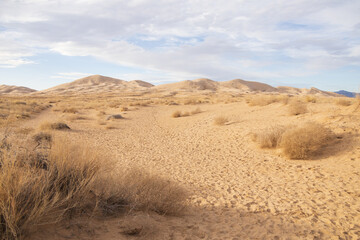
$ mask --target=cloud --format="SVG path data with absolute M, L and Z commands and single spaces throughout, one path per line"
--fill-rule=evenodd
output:
M 0 4 L 0 26 L 4 26 L 4 30 L 0 33 L 0 44 L 7 49 L 0 48 L 0 67 L 14 67 L 32 62 L 27 57 L 36 55 L 38 48 L 68 56 L 89 56 L 109 62 L 139 68 L 159 79 L 177 76 L 200 76 L 221 79 L 239 77 L 257 79 L 286 78 L 296 76 L 310 75 L 320 71 L 351 65 L 359 65 L 360 53 L 358 49 L 360 42 L 360 18 L 357 10 L 360 6 L 360 1 L 340 0 L 320 0 L 315 2 L 309 0 L 289 1 L 283 0 L 275 1 L 249 1 L 233 0 L 225 1 L 215 0 L 210 2 L 205 0 L 194 1 L 166 0 L 152 1 L 143 0 L 123 1 L 112 0 L 104 1 L 96 0 L 86 1 L 82 0 L 44 1 L 26 0 L 18 1 L 2 0 Z

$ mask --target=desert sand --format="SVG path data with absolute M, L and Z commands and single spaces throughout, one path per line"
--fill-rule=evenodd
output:
M 171 119 L 171 113 L 177 109 L 191 111 L 196 106 L 150 106 L 123 113 L 124 119 L 116 123 L 116 129 L 106 130 L 91 120 L 69 122 L 72 131 L 64 133 L 76 141 L 81 141 L 103 149 L 117 159 L 149 170 L 185 186 L 191 193 L 189 208 L 182 216 L 176 217 L 161 216 L 149 213 L 142 216 L 127 216 L 133 220 L 146 218 L 152 229 L 156 229 L 149 239 L 358 239 L 360 235 L 360 183 L 359 170 L 360 164 L 359 129 L 360 113 L 352 114 L 353 109 L 340 107 L 327 103 L 316 103 L 309 106 L 310 112 L 300 116 L 288 116 L 285 105 L 277 103 L 262 107 L 250 107 L 243 101 L 238 103 L 222 104 L 204 104 L 199 106 L 203 112 L 192 116 Z M 274 124 L 299 124 L 308 120 L 317 121 L 325 124 L 342 136 L 342 140 L 322 152 L 324 153 L 312 160 L 290 160 L 275 151 L 259 149 L 251 140 L 250 133 Z M 124 225 L 124 218 L 90 222 L 88 227 L 91 231 L 82 231 L 75 225 L 57 228 L 51 232 L 52 239 L 129 239 L 120 233 Z M 39 122 L 65 118 L 64 114 L 47 110 L 36 118 L 25 122 L 23 126 L 36 128 Z M 212 123 L 216 116 L 226 116 L 230 121 L 223 126 L 217 126 Z M 96 111 L 91 110 L 81 110 L 82 114 L 95 118 Z M 118 109 L 111 109 L 109 113 L 119 113 Z M 45 233 L 41 239 L 48 239 L 49 235 Z
M 100 149 L 109 157 L 121 162 L 122 166 L 135 166 L 179 184 L 189 192 L 188 207 L 178 216 L 159 215 L 153 212 L 133 212 L 122 216 L 99 219 L 77 219 L 36 229 L 27 239 L 140 239 L 360 239 L 360 127 L 360 114 L 359 103 L 348 106 L 336 105 L 332 97 L 320 97 L 315 101 L 306 101 L 307 113 L 291 116 L 288 112 L 288 105 L 283 102 L 276 102 L 263 106 L 250 106 L 247 102 L 248 97 L 260 97 L 264 94 L 237 95 L 221 101 L 221 94 L 215 96 L 205 95 L 197 88 L 188 95 L 209 101 L 184 105 L 185 94 L 167 101 L 168 95 L 154 97 L 150 93 L 141 97 L 101 97 L 95 107 L 85 107 L 92 97 L 57 98 L 51 106 L 30 119 L 19 121 L 12 128 L 38 129 L 42 122 L 62 121 L 70 125 L 71 131 L 59 131 L 55 134 L 66 136 L 72 142 L 77 142 Z M 252 139 L 253 134 L 276 125 L 286 126 L 303 124 L 310 121 L 321 124 L 332 130 L 337 136 L 335 141 L 307 160 L 294 160 L 287 157 L 278 149 L 262 149 Z M 142 228 L 144 236 L 130 236 L 123 233 L 130 228 Z M 191 112 L 199 108 L 195 115 L 176 118 L 171 115 L 176 111 Z M 213 120 L 220 116 L 227 118 L 224 125 L 215 125 Z M 71 113 L 60 111 L 64 106 L 75 107 L 78 111 Z M 123 119 L 105 120 L 113 114 L 121 114 Z M 207 89 L 213 87 L 206 78 L 194 82 L 204 82 Z M 99 83 L 84 82 L 94 89 Z M 126 104 L 110 105 L 121 100 Z M 130 104 L 142 100 L 147 104 Z M 100 122 L 99 111 L 104 115 Z M 129 109 L 120 109 L 125 105 Z M 226 86 L 235 85 L 227 82 Z

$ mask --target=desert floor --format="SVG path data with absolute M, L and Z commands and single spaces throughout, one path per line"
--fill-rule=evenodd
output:
M 127 223 L 142 224 L 148 232 L 144 239 L 353 239 L 360 239 L 360 156 L 359 131 L 360 115 L 354 113 L 352 106 L 346 107 L 328 103 L 308 103 L 308 113 L 297 116 L 289 116 L 286 106 L 280 103 L 251 107 L 243 101 L 237 103 L 166 106 L 158 105 L 137 108 L 123 113 L 116 109 L 105 110 L 107 114 L 121 113 L 126 119 L 112 120 L 113 129 L 107 129 L 97 123 L 97 110 L 80 110 L 79 114 L 91 118 L 87 120 L 67 121 L 72 130 L 59 133 L 67 136 L 74 142 L 80 141 L 100 149 L 124 164 L 135 165 L 179 183 L 189 190 L 191 197 L 188 209 L 180 216 L 162 216 L 152 213 L 136 213 L 123 217 L 89 221 L 76 220 L 53 228 L 47 228 L 33 235 L 30 239 L 136 239 L 136 237 L 124 236 L 121 232 Z M 319 122 L 332 129 L 339 137 L 336 143 L 324 149 L 320 155 L 311 160 L 291 160 L 284 158 L 278 150 L 260 149 L 251 139 L 252 133 L 273 125 L 297 125 L 311 120 Z M 37 128 L 42 121 L 66 120 L 69 115 L 48 109 L 33 119 L 23 122 L 21 126 Z M 203 112 L 191 116 L 176 118 L 170 117 L 175 110 L 191 111 L 199 106 Z M 225 116 L 230 120 L 223 126 L 214 125 L 214 118 L 219 116 Z

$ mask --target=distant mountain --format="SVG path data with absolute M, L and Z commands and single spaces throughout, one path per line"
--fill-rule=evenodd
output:
M 130 81 L 126 81 L 114 78 L 98 75 L 92 75 L 87 77 L 79 79 L 72 82 L 63 84 L 44 90 L 37 92 L 43 94 L 58 94 L 62 95 L 73 94 L 79 94 L 102 93 L 115 93 L 121 91 L 134 91 L 145 90 L 153 86 L 152 84 L 142 81 L 138 80 Z
M 340 91 L 336 93 L 332 92 L 323 91 L 316 88 L 312 88 L 308 89 L 304 88 L 297 88 L 284 86 L 274 87 L 264 83 L 251 81 L 247 81 L 240 79 L 236 79 L 228 81 L 216 81 L 205 78 L 201 78 L 193 80 L 188 80 L 172 83 L 154 86 L 153 84 L 139 80 L 127 81 L 99 75 L 92 75 L 74 81 L 56 86 L 45 90 L 39 91 L 24 87 L 9 86 L 5 85 L 0 85 L 0 94 L 33 94 L 37 95 L 40 94 L 61 95 L 84 94 L 110 93 L 131 92 L 157 92 L 165 94 L 173 92 L 194 93 L 212 93 L 217 92 L 240 93 L 269 93 L 295 95 L 308 95 L 308 94 L 320 96 L 340 96 L 339 94 L 349 93 L 353 98 L 354 94 L 344 91 Z
M 336 91 L 335 93 L 343 95 L 347 97 L 351 97 L 352 98 L 356 97 L 357 93 L 353 92 L 349 92 L 344 90 L 339 90 L 341 91 Z
M 8 94 L 11 95 L 19 95 L 31 93 L 38 91 L 36 90 L 21 86 L 16 86 L 4 85 L 0 85 L 0 95 Z

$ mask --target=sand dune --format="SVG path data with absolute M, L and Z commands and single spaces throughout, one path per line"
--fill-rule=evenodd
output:
M 261 83 L 259 82 L 247 81 L 239 79 L 236 79 L 232 80 L 223 82 L 219 82 L 219 85 L 228 88 L 237 89 L 250 92 L 256 91 L 267 92 L 275 92 L 279 91 L 275 88 L 267 84 Z
M 11 95 L 15 95 L 26 94 L 36 92 L 36 90 L 25 87 L 19 86 L 1 85 L 0 86 L 0 95 L 7 94 Z
M 106 93 L 115 93 L 119 91 L 140 91 L 145 90 L 153 86 L 152 84 L 143 81 L 137 80 L 132 81 L 128 82 L 123 80 L 118 79 L 99 75 L 94 75 L 76 80 L 72 82 L 63 84 L 38 92 L 38 94 L 58 94 L 62 95 L 71 94 L 77 94 Z
M 228 81 L 215 81 L 207 78 L 203 78 L 192 80 L 187 80 L 173 83 L 163 84 L 155 86 L 153 84 L 140 80 L 126 81 L 114 78 L 98 75 L 93 75 L 63 84 L 41 91 L 36 91 L 28 88 L 2 85 L 0 88 L 0 94 L 25 94 L 46 95 L 44 94 L 57 95 L 86 94 L 103 93 L 136 92 L 159 92 L 167 94 L 172 92 L 195 93 L 201 92 L 202 93 L 227 92 L 236 93 L 254 93 L 256 92 L 277 93 L 293 95 L 305 95 L 310 94 L 320 96 L 339 96 L 339 94 L 320 90 L 315 88 L 305 89 L 307 88 L 297 88 L 285 86 L 274 87 L 264 83 L 252 81 L 247 81 L 240 79 L 236 79 Z

